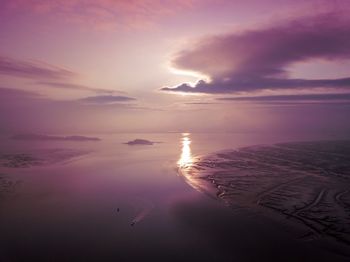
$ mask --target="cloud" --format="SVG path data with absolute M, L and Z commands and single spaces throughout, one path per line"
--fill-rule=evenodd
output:
M 102 96 L 93 96 L 80 99 L 77 101 L 83 102 L 89 104 L 95 104 L 99 105 L 112 104 L 123 102 L 127 102 L 131 101 L 136 100 L 135 98 L 123 96 L 104 95 L 100 95 Z
M 287 95 L 282 95 L 260 96 L 249 96 L 231 97 L 217 98 L 217 100 L 226 101 L 256 101 L 263 102 L 286 101 L 350 101 L 350 93 L 330 93 L 328 94 L 309 94 Z
M 69 83 L 63 82 L 45 82 L 39 81 L 41 82 L 36 82 L 37 84 L 46 86 L 50 86 L 56 88 L 68 89 L 73 90 L 77 90 L 90 91 L 98 93 L 102 93 L 111 94 L 121 91 L 114 90 L 97 88 L 93 88 L 88 86 L 76 84 Z
M 0 87 L 0 101 L 4 100 L 8 100 L 10 98 L 18 98 L 22 97 L 27 98 L 36 98 L 40 97 L 40 94 L 34 92 L 26 91 L 18 89 L 6 88 Z
M 68 82 L 78 75 L 74 72 L 70 71 L 66 69 L 55 66 L 43 62 L 35 61 L 28 61 L 15 59 L 13 58 L 0 56 L 0 74 L 8 76 L 24 78 L 28 78 L 36 80 L 35 84 L 44 86 L 70 90 L 77 90 L 88 91 L 98 93 L 110 94 L 117 93 L 122 93 L 121 91 L 108 89 L 99 88 L 95 88 L 83 85 Z
M 89 91 L 99 93 L 111 94 L 116 93 L 122 93 L 121 91 L 108 89 L 99 88 L 95 88 L 83 85 L 66 82 L 61 81 L 64 80 L 70 80 L 78 75 L 76 73 L 56 66 L 50 65 L 46 63 L 37 61 L 28 61 L 20 60 L 8 57 L 0 56 L 0 74 L 9 76 L 39 80 L 35 82 L 35 84 L 57 88 L 75 90 Z
M 29 78 L 34 79 L 65 79 L 70 78 L 76 75 L 76 74 L 66 69 L 51 65 L 43 62 L 37 61 L 28 61 L 20 60 L 8 57 L 0 56 L 0 74 L 5 75 L 17 77 Z
M 243 79 L 240 79 L 240 76 L 236 76 L 236 78 L 232 80 L 228 81 L 213 81 L 208 83 L 202 80 L 197 82 L 195 86 L 185 83 L 175 87 L 165 87 L 160 90 L 165 91 L 178 92 L 201 93 L 209 93 L 214 94 L 227 93 L 231 93 L 243 91 L 251 91 L 269 89 L 282 89 L 305 88 L 318 88 L 322 87 L 327 88 L 350 88 L 350 78 L 330 79 L 309 80 L 305 79 L 271 78 L 261 77 L 257 78 L 255 77 Z
M 344 60 L 350 58 L 350 19 L 339 13 L 328 13 L 314 16 L 300 18 L 286 21 L 263 28 L 232 33 L 224 35 L 208 37 L 200 40 L 191 48 L 185 49 L 176 54 L 172 62 L 173 66 L 178 69 L 198 72 L 211 78 L 211 82 L 199 81 L 194 87 L 186 83 L 173 87 L 163 87 L 163 91 L 193 92 L 208 93 L 230 93 L 242 91 L 249 91 L 267 89 L 315 88 L 319 87 L 334 88 L 350 88 L 350 77 L 338 79 L 325 79 L 321 77 L 317 79 L 293 79 L 288 77 L 288 66 L 298 62 L 310 61 L 318 59 L 333 60 Z
M 58 17 L 62 20 L 67 22 L 79 24 L 100 29 L 114 29 L 119 26 L 137 28 L 141 28 L 153 25 L 159 18 L 166 17 L 170 15 L 176 15 L 177 13 L 187 9 L 192 9 L 196 6 L 211 1 L 195 0 L 134 0 L 130 1 L 118 0 L 101 0 L 97 1 L 93 0 L 76 0 L 72 1 L 60 0 L 53 0 L 49 1 L 45 0 L 5 0 L 3 6 L 7 7 L 11 10 L 24 10 L 26 13 L 31 12 L 37 14 L 49 14 L 52 16 Z
M 183 104 L 190 105 L 204 105 L 213 104 L 217 104 L 219 103 L 207 102 L 187 102 Z
M 120 98 L 120 103 L 103 103 L 72 100 L 56 100 L 46 96 L 30 92 L 10 88 L 0 88 L 0 133 L 22 133 L 51 134 L 84 133 L 90 130 L 99 130 L 104 132 L 112 128 L 123 129 L 123 125 L 120 125 L 121 121 L 128 118 L 130 115 L 136 117 L 139 115 L 128 102 L 121 103 L 124 101 L 132 101 L 132 98 Z M 138 122 L 139 121 L 135 121 L 135 126 Z M 114 122 L 117 118 L 119 120 Z

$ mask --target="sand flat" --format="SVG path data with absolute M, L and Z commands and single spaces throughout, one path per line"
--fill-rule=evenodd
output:
M 55 148 L 53 149 L 44 149 L 24 150 L 16 152 L 6 153 L 0 153 L 0 167 L 11 168 L 26 168 L 36 166 L 44 166 L 59 163 L 63 163 L 90 153 L 89 151 L 85 150 Z
M 294 225 L 303 229 L 303 234 L 298 236 L 304 240 L 325 240 L 349 248 L 350 245 L 350 141 L 320 141 L 318 142 L 300 142 L 246 147 L 235 150 L 226 150 L 202 157 L 196 158 L 194 162 L 182 168 L 181 172 L 190 185 L 202 191 L 208 192 L 214 197 L 222 201 L 231 208 L 243 208 L 249 210 L 271 215 L 283 222 Z

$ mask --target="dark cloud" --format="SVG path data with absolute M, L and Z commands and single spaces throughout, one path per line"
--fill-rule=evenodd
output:
M 13 59 L 14 58 L 0 56 L 0 74 L 12 76 L 17 77 L 29 78 L 34 79 L 64 79 L 69 78 L 74 76 L 76 74 L 66 69 L 55 66 L 50 65 L 42 62 L 36 61 L 28 61 Z
M 217 100 L 230 101 L 259 101 L 264 102 L 285 101 L 350 101 L 350 93 L 345 94 L 339 93 L 335 94 L 332 93 L 328 94 L 309 94 L 287 95 L 283 95 L 261 96 L 251 96 L 231 97 L 217 98 Z
M 214 94 L 239 92 L 240 91 L 250 91 L 266 89 L 281 89 L 304 88 L 316 88 L 320 87 L 333 88 L 350 88 L 350 78 L 332 79 L 309 80 L 303 79 L 293 79 L 265 78 L 267 77 L 240 79 L 237 77 L 236 79 L 228 81 L 215 81 L 208 83 L 204 81 L 199 81 L 194 87 L 186 83 L 185 83 L 173 88 L 167 87 L 162 88 L 163 91 L 170 91 L 198 93 L 210 93 Z
M 100 104 L 98 105 L 112 104 L 122 102 L 127 102 L 131 101 L 136 100 L 135 98 L 123 96 L 104 95 L 100 95 L 102 96 L 93 96 L 80 99 L 78 101 L 90 104 Z
M 199 41 L 194 47 L 178 52 L 173 61 L 173 65 L 177 68 L 199 72 L 211 78 L 211 82 L 200 81 L 193 87 L 185 83 L 175 87 L 165 87 L 161 90 L 168 91 L 214 93 L 230 93 L 240 91 L 248 91 L 266 89 L 282 89 L 328 87 L 326 88 L 350 87 L 350 77 L 338 79 L 292 79 L 288 77 L 287 67 L 296 62 L 310 61 L 314 59 L 341 60 L 350 59 L 350 20 L 339 13 L 330 13 L 292 20 L 265 28 L 218 36 L 208 37 Z
M 217 104 L 219 103 L 207 102 L 188 102 L 183 104 L 190 105 L 202 105 L 213 104 Z
M 91 92 L 101 93 L 112 94 L 120 91 L 115 90 L 103 89 L 98 88 L 94 88 L 87 86 L 76 84 L 67 83 L 63 82 L 45 82 L 41 81 L 35 83 L 46 86 L 50 86 L 56 88 L 67 89 L 74 90 L 93 91 Z

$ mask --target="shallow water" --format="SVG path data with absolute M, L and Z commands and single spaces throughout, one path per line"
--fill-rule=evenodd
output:
M 1 165 L 0 170 L 0 261 L 108 261 L 157 260 L 178 261 L 198 258 L 202 261 L 249 261 L 276 260 L 293 261 L 300 259 L 329 258 L 342 260 L 341 256 L 319 250 L 312 245 L 296 240 L 287 233 L 281 225 L 266 218 L 238 211 L 231 210 L 211 196 L 195 190 L 178 173 L 178 167 L 191 161 L 195 155 L 204 155 L 218 150 L 252 145 L 323 138 L 311 136 L 277 136 L 234 134 L 122 134 L 98 136 L 102 141 L 81 142 L 67 141 L 17 141 L 2 137 L 0 154 L 11 154 L 11 159 L 18 159 L 19 153 L 33 156 L 36 160 L 34 165 L 31 158 L 23 157 L 18 161 L 26 165 Z M 123 143 L 137 138 L 163 142 L 150 145 L 127 145 Z M 57 156 L 56 149 L 71 153 Z M 51 161 L 36 161 L 43 158 Z

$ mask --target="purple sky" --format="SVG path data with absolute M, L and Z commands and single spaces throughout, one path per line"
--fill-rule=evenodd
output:
M 269 132 L 272 126 L 276 131 L 317 131 L 347 133 L 350 129 L 347 118 L 350 112 L 350 34 L 350 1 L 252 0 L 237 1 L 215 0 L 134 0 L 130 1 L 118 0 L 52 0 L 2 0 L 0 14 L 0 116 L 2 133 L 34 132 L 47 133 L 148 132 L 188 131 L 197 132 Z

